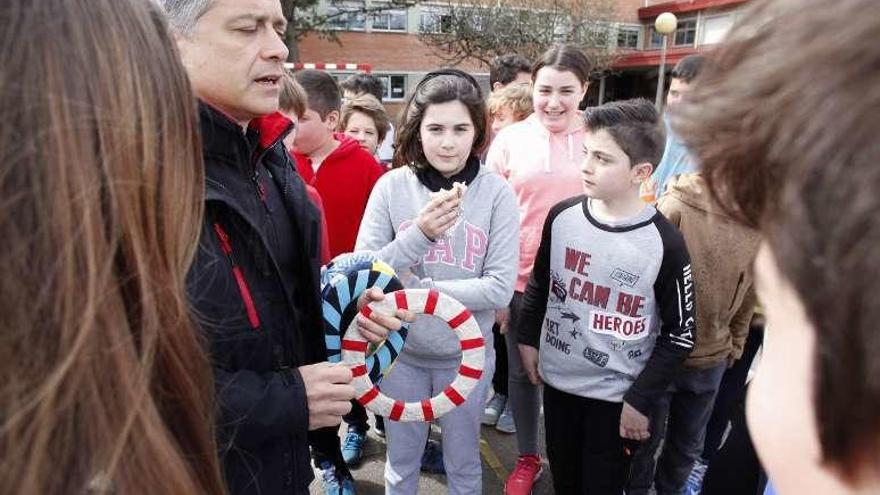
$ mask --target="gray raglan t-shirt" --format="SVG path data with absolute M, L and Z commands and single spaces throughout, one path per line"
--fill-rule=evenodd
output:
M 562 202 L 552 208 L 546 221 L 532 276 L 525 291 L 519 331 L 520 342 L 539 348 L 539 372 L 546 383 L 562 391 L 579 396 L 613 402 L 625 400 L 645 414 L 667 387 L 675 371 L 693 348 L 694 323 L 694 294 L 689 257 L 681 234 L 653 207 L 647 206 L 637 215 L 623 222 L 613 223 L 599 221 L 591 212 L 590 200 L 580 196 Z

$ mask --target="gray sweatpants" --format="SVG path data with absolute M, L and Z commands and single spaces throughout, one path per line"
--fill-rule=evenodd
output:
M 479 446 L 481 416 L 485 398 L 494 370 L 495 356 L 491 346 L 487 345 L 486 360 L 483 373 L 477 385 L 464 403 L 438 419 L 441 428 L 444 465 L 446 472 L 448 493 L 452 495 L 482 495 L 482 476 Z M 422 455 L 429 431 L 429 424 L 421 422 L 399 422 L 386 420 L 387 461 L 385 467 L 385 486 L 387 495 L 411 495 L 417 493 Z M 443 391 L 456 376 L 459 364 L 457 360 L 450 363 L 455 367 L 437 369 L 413 366 L 398 360 L 389 374 L 382 380 L 381 391 L 394 399 L 406 401 L 421 401 Z
M 538 455 L 538 429 L 540 402 L 539 388 L 530 382 L 522 364 L 516 336 L 518 329 L 523 293 L 515 292 L 510 304 L 510 313 L 508 330 L 505 335 L 507 344 L 508 362 L 508 398 L 510 402 L 516 428 L 516 432 L 519 454 Z

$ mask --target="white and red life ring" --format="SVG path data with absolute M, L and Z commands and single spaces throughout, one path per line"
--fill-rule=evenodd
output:
M 351 367 L 354 377 L 352 382 L 357 394 L 357 400 L 372 412 L 395 421 L 432 421 L 465 402 L 482 375 L 485 363 L 485 345 L 479 326 L 469 310 L 452 297 L 432 289 L 399 290 L 387 295 L 383 301 L 373 302 L 361 309 L 361 313 L 368 317 L 375 310 L 391 315 L 398 309 L 405 309 L 416 314 L 432 315 L 443 320 L 458 337 L 462 353 L 461 363 L 457 375 L 450 385 L 434 397 L 417 402 L 406 402 L 393 399 L 383 394 L 368 376 L 364 358 L 369 344 L 361 335 L 354 320 L 348 327 L 342 341 L 342 361 Z

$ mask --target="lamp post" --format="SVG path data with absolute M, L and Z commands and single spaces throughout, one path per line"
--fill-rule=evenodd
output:
M 660 111 L 665 85 L 665 70 L 668 39 L 668 35 L 674 32 L 677 27 L 677 17 L 672 13 L 668 12 L 664 12 L 657 17 L 654 24 L 656 32 L 662 35 L 661 64 L 660 63 L 658 82 L 655 101 L 655 107 Z

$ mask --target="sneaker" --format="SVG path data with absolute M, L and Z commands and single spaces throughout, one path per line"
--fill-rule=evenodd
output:
M 432 440 L 428 440 L 421 459 L 421 471 L 424 472 L 434 474 L 445 474 L 445 468 L 443 462 L 443 456 L 442 447 L 439 442 Z
M 322 480 L 323 490 L 324 495 L 356 495 L 353 479 L 348 475 L 339 476 L 336 472 L 336 468 L 329 462 L 324 461 L 320 466 L 320 476 Z
M 507 403 L 507 396 L 503 394 L 495 393 L 484 409 L 481 421 L 483 425 L 493 426 L 498 422 L 499 418 Z
M 351 466 L 359 463 L 362 457 L 364 444 L 366 440 L 366 434 L 357 430 L 349 429 L 344 439 L 341 450 L 343 459 L 347 465 Z
M 516 433 L 516 427 L 512 411 L 509 400 L 499 417 L 495 427 L 499 431 L 505 433 Z
M 505 483 L 504 492 L 505 495 L 529 495 L 532 491 L 533 485 L 541 476 L 543 472 L 543 467 L 540 457 L 536 455 L 521 455 L 518 459 L 515 468 Z
M 374 428 L 376 435 L 381 438 L 385 438 L 384 417 L 376 415 L 375 418 L 375 424 Z
M 708 466 L 699 460 L 694 462 L 694 465 L 685 483 L 685 495 L 700 495 L 703 482 Z

